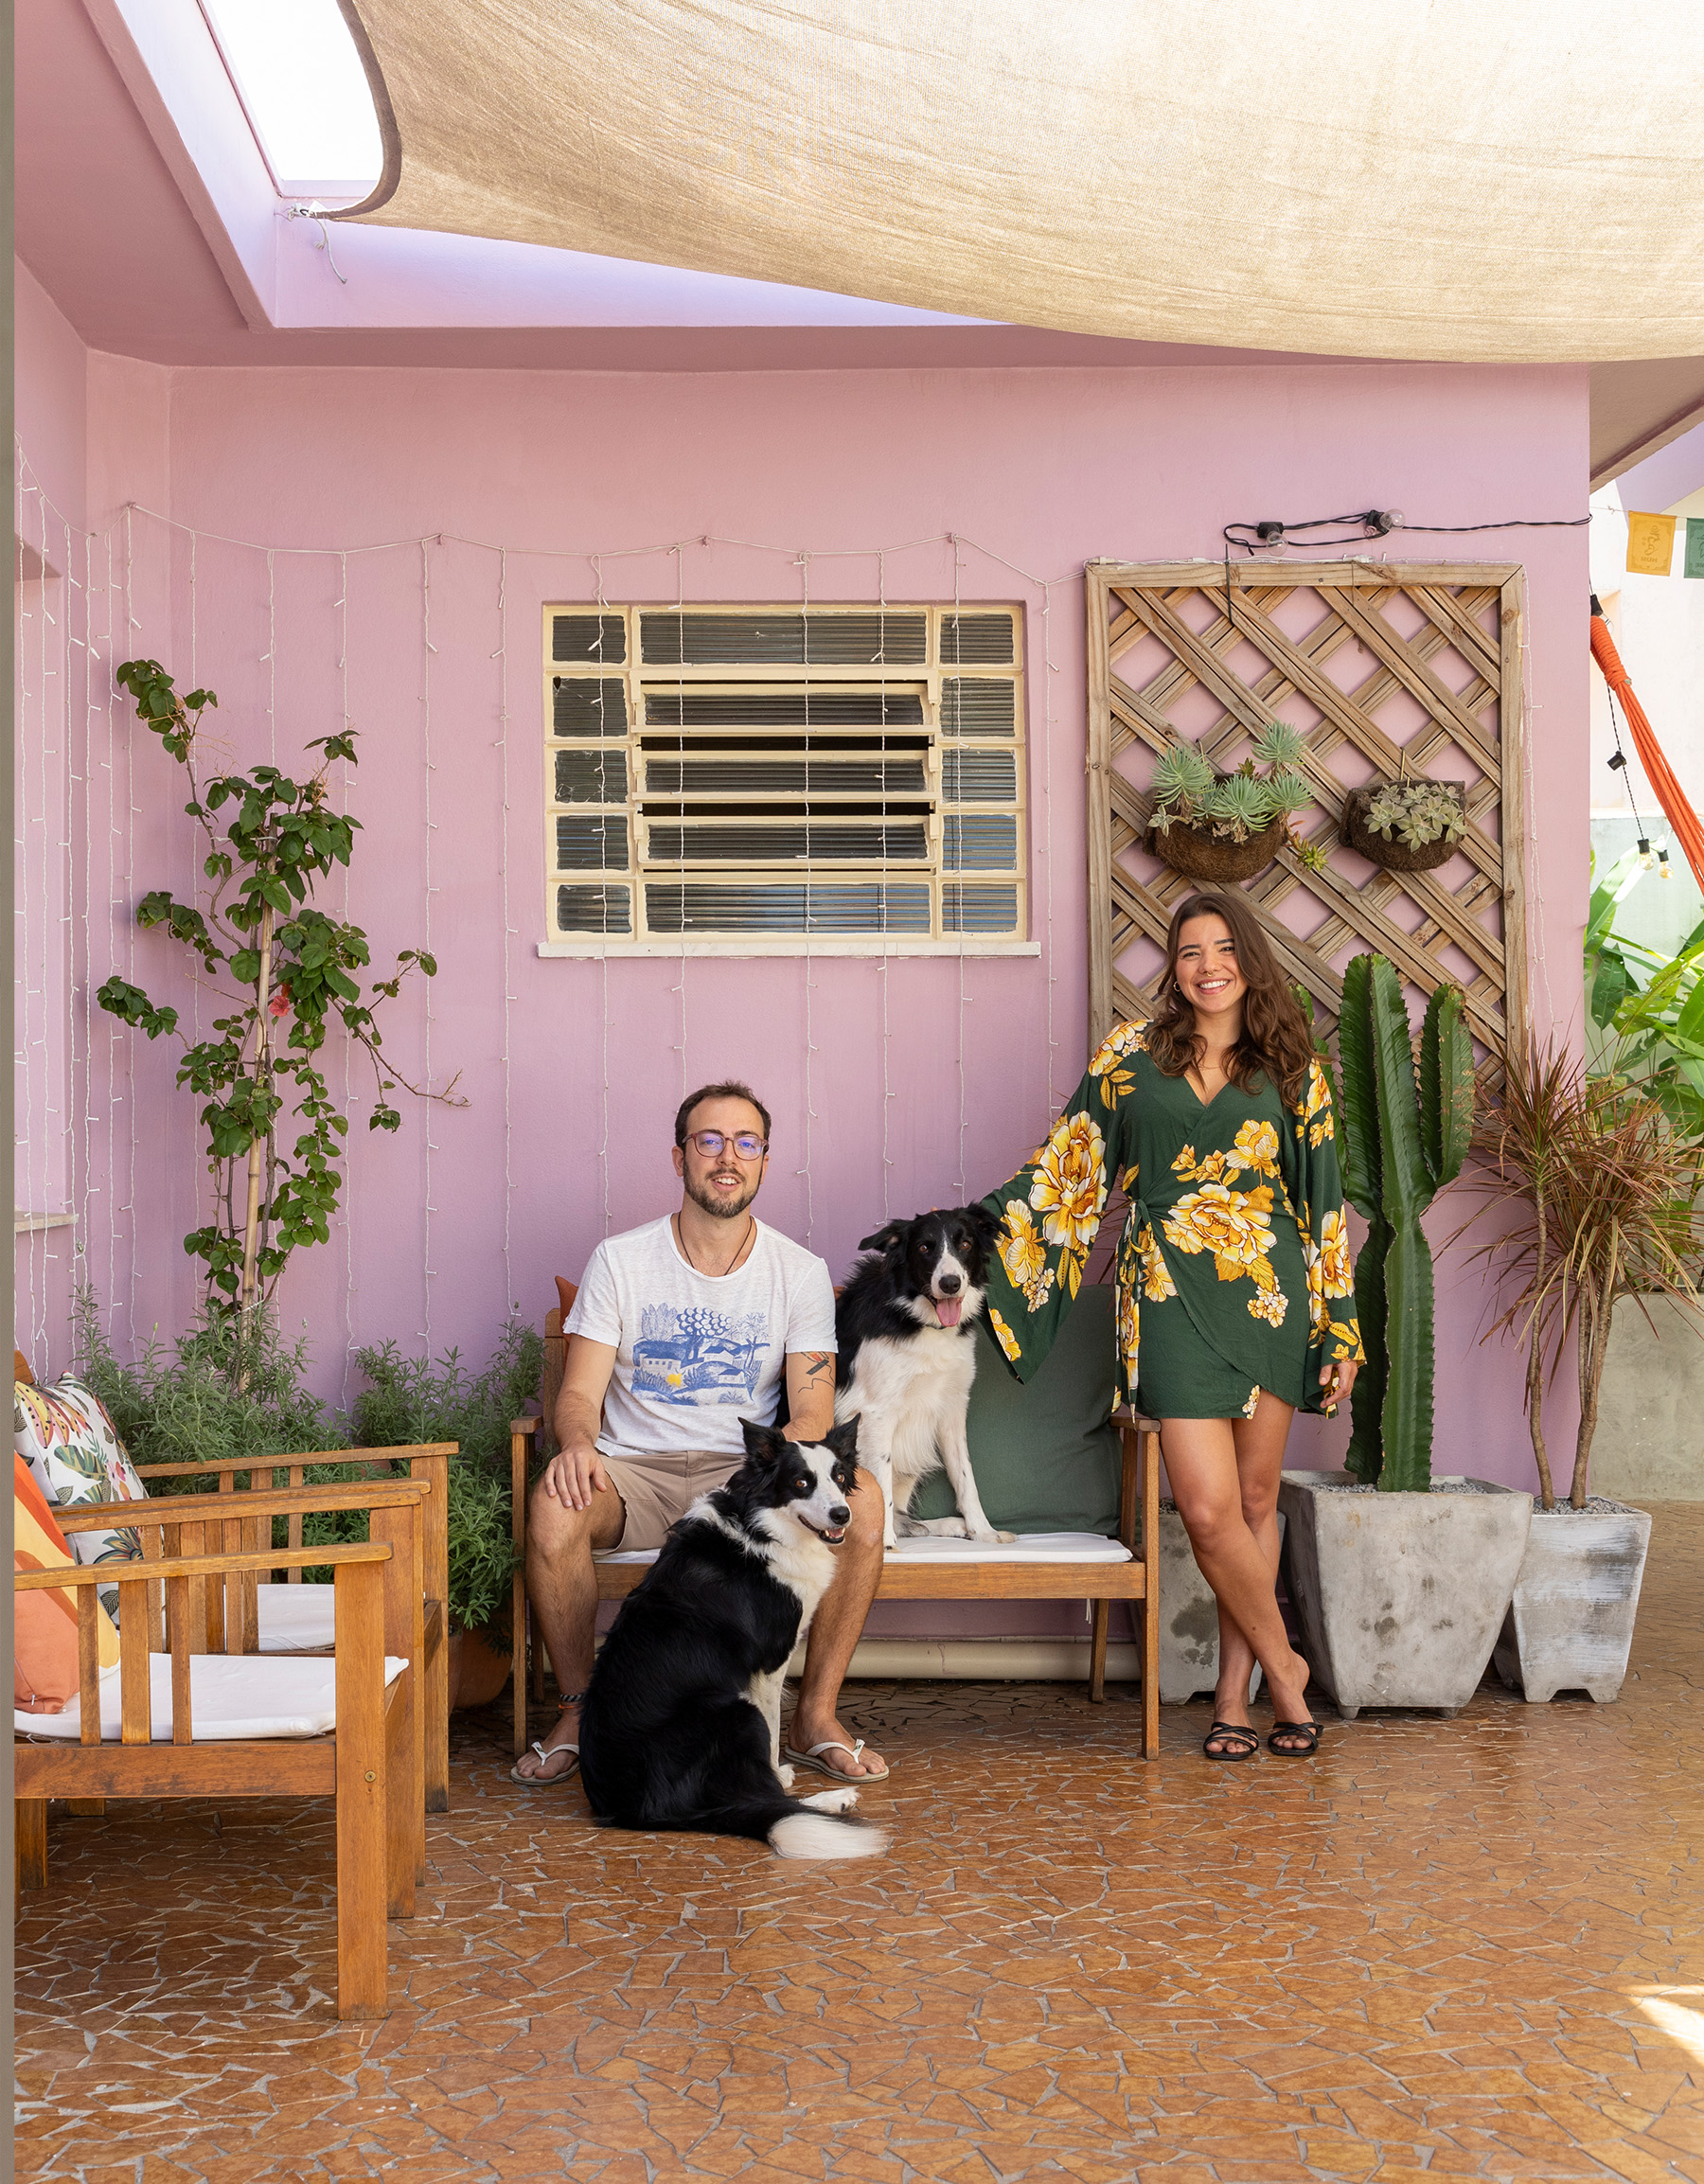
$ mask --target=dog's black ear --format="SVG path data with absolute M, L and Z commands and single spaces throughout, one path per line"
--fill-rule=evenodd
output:
M 879 1252 L 888 1255 L 898 1249 L 903 1241 L 907 1223 L 894 1219 L 886 1224 L 883 1228 L 861 1240 L 858 1249 L 861 1252 Z
M 964 1209 L 964 1216 L 984 1252 L 992 1252 L 1001 1231 L 1001 1223 L 985 1204 L 978 1202 Z
M 834 1426 L 824 1438 L 824 1445 L 832 1450 L 838 1460 L 855 1468 L 859 1423 L 859 1415 L 855 1414 L 844 1421 Z
M 772 1464 L 781 1461 L 787 1446 L 787 1437 L 774 1427 L 761 1425 L 748 1419 L 741 1419 L 747 1459 Z

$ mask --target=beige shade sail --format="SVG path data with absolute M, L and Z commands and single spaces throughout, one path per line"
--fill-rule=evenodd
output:
M 386 176 L 352 218 L 499 238 L 790 284 L 981 318 L 1104 335 L 1317 353 L 1473 361 L 1586 361 L 1695 354 L 1704 345 L 1704 11 L 1678 0 L 1628 0 L 1609 15 L 1581 0 L 342 0 L 366 53 L 387 138 Z

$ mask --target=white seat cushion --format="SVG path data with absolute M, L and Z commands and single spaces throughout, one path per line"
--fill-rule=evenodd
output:
M 258 1613 L 258 1649 L 263 1656 L 314 1651 L 333 1646 L 335 1634 L 335 1586 L 315 1583 L 274 1583 L 257 1587 Z
M 197 1655 L 190 1659 L 192 1729 L 195 1743 L 239 1739 L 300 1738 L 322 1734 L 335 1728 L 335 1660 L 328 1656 L 289 1658 L 251 1656 Z M 172 1732 L 170 1656 L 151 1655 L 151 1740 L 169 1743 Z M 76 1742 L 80 1734 L 80 1703 L 73 1697 L 63 1713 L 50 1716 L 14 1713 L 14 1728 L 31 1738 Z M 121 1731 L 120 1670 L 115 1666 L 102 1672 L 100 1695 L 102 1742 L 118 1742 Z M 387 1685 L 405 1670 L 406 1660 L 386 1657 L 385 1678 Z
M 900 1539 L 892 1559 L 910 1562 L 961 1564 L 973 1563 L 1126 1563 L 1133 1557 L 1121 1541 L 1092 1534 L 1065 1533 L 1022 1536 L 1008 1545 L 928 1536 Z M 594 1559 L 612 1564 L 648 1564 L 656 1560 L 656 1551 L 611 1551 L 600 1553 Z

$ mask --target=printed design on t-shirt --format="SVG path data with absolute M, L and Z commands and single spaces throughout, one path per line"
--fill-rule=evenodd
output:
M 706 1305 L 677 1307 L 665 1304 L 642 1308 L 641 1337 L 633 1348 L 632 1394 L 684 1405 L 743 1406 L 754 1397 L 767 1343 L 767 1316 L 759 1311 L 732 1318 Z

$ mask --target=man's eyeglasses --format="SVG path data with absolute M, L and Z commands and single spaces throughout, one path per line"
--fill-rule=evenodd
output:
M 723 1133 L 714 1130 L 702 1130 L 692 1134 L 683 1142 L 693 1145 L 703 1158 L 710 1159 L 719 1157 L 730 1144 L 737 1156 L 744 1161 L 755 1161 L 767 1151 L 767 1141 L 750 1132 L 739 1133 L 729 1139 Z

